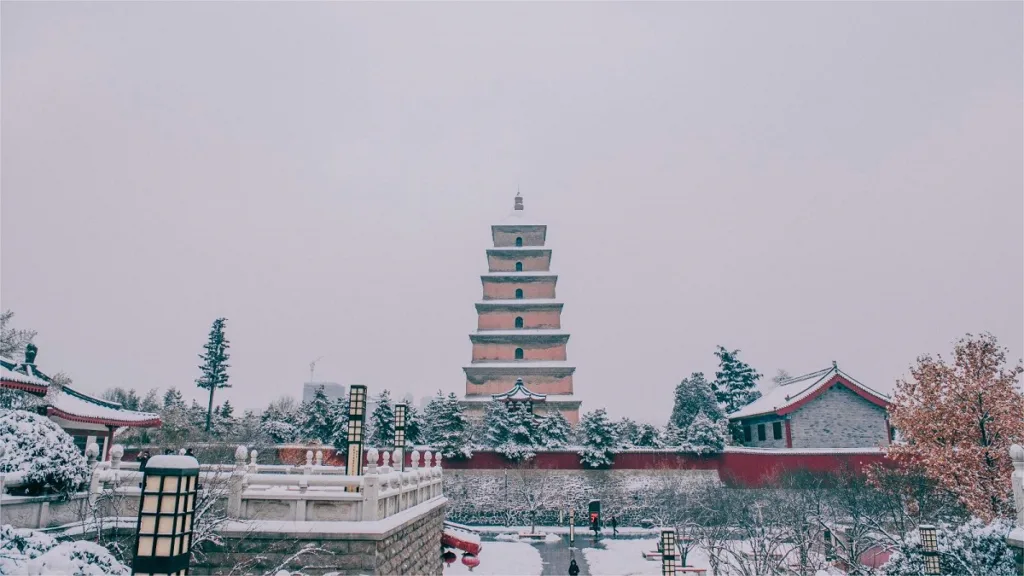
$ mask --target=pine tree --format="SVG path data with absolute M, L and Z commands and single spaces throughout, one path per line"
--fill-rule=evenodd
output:
M 166 409 L 176 406 L 181 407 L 185 406 L 181 393 L 174 387 L 170 387 L 165 393 L 163 397 L 163 407 Z
M 219 318 L 214 321 L 209 334 L 208 342 L 204 347 L 206 351 L 198 356 L 204 361 L 199 367 L 203 375 L 195 381 L 198 388 L 210 390 L 205 429 L 209 432 L 214 403 L 214 394 L 216 389 L 229 387 L 227 370 L 230 366 L 227 362 L 230 356 L 227 351 L 230 347 L 225 335 L 224 330 L 226 318 Z
M 694 419 L 688 428 L 686 434 L 686 446 L 690 450 L 699 455 L 723 452 L 725 445 L 725 433 L 722 424 L 712 420 L 701 411 Z
M 389 391 L 385 389 L 375 398 L 376 406 L 371 416 L 371 429 L 369 437 L 369 445 L 379 449 L 384 448 L 393 447 L 394 439 L 394 412 L 390 397 Z
M 599 409 L 585 415 L 580 422 L 580 433 L 583 446 L 579 453 L 584 465 L 595 468 L 611 465 L 613 455 L 613 451 L 618 442 L 615 427 L 608 418 L 604 409 Z
M 637 447 L 652 448 L 659 448 L 663 446 L 662 440 L 656 426 L 645 423 L 639 425 L 636 437 L 633 444 Z
M 625 448 L 630 448 L 635 446 L 635 440 L 639 430 L 637 423 L 629 418 L 624 418 L 616 424 L 616 430 L 619 441 L 619 446 Z
M 226 399 L 224 403 L 220 408 L 219 413 L 220 417 L 227 419 L 233 418 L 234 408 L 230 404 L 229 400 Z
M 757 380 L 763 376 L 748 365 L 738 359 L 739 350 L 730 351 L 719 345 L 715 354 L 719 359 L 720 366 L 716 374 L 716 379 L 712 386 L 715 397 L 727 415 L 752 402 L 762 395 L 756 388 Z
M 557 411 L 553 411 L 542 417 L 537 418 L 537 440 L 540 447 L 551 449 L 554 448 L 562 448 L 568 445 L 571 439 L 572 432 L 572 428 L 570 424 L 561 412 Z
M 407 446 L 414 446 L 422 444 L 425 440 L 422 417 L 417 409 L 412 404 L 408 404 L 406 415 L 406 440 Z
M 436 398 L 429 403 L 435 405 L 432 411 L 429 404 L 427 412 L 433 417 L 429 441 L 432 447 L 440 453 L 443 458 L 470 458 L 472 454 L 472 446 L 470 432 L 470 424 L 464 413 L 463 409 L 454 393 L 451 393 L 440 401 Z
M 487 407 L 485 414 L 487 444 L 510 460 L 519 461 L 530 459 L 535 455 L 535 448 L 539 442 L 535 436 L 536 428 L 533 415 L 526 403 L 522 402 L 491 402 Z
M 313 399 L 303 404 L 302 413 L 306 416 L 299 427 L 301 437 L 308 440 L 315 440 L 327 445 L 332 444 L 337 430 L 335 410 L 331 402 L 324 393 L 324 387 L 320 385 L 315 392 Z
M 334 400 L 331 410 L 334 423 L 334 435 L 331 442 L 341 456 L 346 456 L 348 448 L 348 438 L 347 434 L 349 419 L 349 399 L 345 397 Z
M 673 448 L 683 446 L 686 440 L 686 429 L 682 429 L 671 422 L 661 431 L 660 439 L 663 446 Z
M 695 372 L 689 378 L 685 378 L 676 386 L 673 409 L 670 418 L 670 422 L 681 430 L 687 429 L 698 413 L 703 412 L 713 419 L 720 419 L 722 415 L 715 393 L 712 389 L 712 384 L 707 381 L 703 373 Z

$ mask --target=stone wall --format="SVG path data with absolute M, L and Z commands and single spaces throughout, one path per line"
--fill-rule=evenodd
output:
M 204 560 L 193 564 L 190 573 L 198 575 L 216 575 L 233 573 L 264 573 L 284 570 L 312 575 L 336 573 L 340 576 L 363 574 L 380 574 L 441 575 L 440 541 L 447 501 L 444 497 L 439 497 L 381 521 L 371 522 L 279 522 L 231 523 L 220 532 L 225 544 L 218 546 L 206 542 L 202 548 Z
M 66 498 L 59 495 L 34 496 L 30 497 L 3 495 L 0 504 L 0 524 L 8 524 L 20 528 L 43 529 L 83 521 L 89 517 L 86 493 L 78 493 Z M 137 515 L 137 506 L 134 511 Z
M 865 400 L 839 383 L 812 400 L 791 415 L 792 448 L 827 448 L 872 447 L 887 446 L 888 442 L 885 410 Z

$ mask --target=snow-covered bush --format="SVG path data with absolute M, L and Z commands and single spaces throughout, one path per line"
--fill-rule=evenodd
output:
M 114 558 L 106 548 L 88 541 L 78 541 L 59 543 L 46 534 L 33 530 L 13 528 L 7 524 L 0 528 L 0 574 L 8 575 L 43 576 L 99 576 L 103 575 L 126 576 L 130 573 L 129 569 Z
M 555 411 L 537 418 L 537 434 L 541 449 L 563 448 L 569 444 L 572 434 L 572 426 L 560 411 Z
M 1014 576 L 1017 572 L 1012 552 L 1006 544 L 1006 538 L 1013 526 L 1007 520 L 998 519 L 986 525 L 980 518 L 974 518 L 965 524 L 957 526 L 939 525 L 938 538 L 941 569 L 942 574 L 961 574 L 971 576 Z M 916 530 L 909 534 L 902 547 L 894 552 L 887 563 L 881 569 L 886 576 L 908 576 L 921 574 L 924 563 L 920 547 L 920 534 Z
M 726 437 L 722 425 L 712 420 L 701 411 L 693 420 L 686 432 L 686 448 L 699 455 L 717 453 L 724 451 Z
M 279 420 L 269 420 L 261 424 L 261 431 L 267 435 L 274 443 L 290 443 L 297 440 L 298 434 L 296 427 L 286 422 Z
M 431 400 L 425 410 L 425 420 L 430 423 L 427 433 L 426 441 L 437 450 L 446 459 L 461 458 L 470 458 L 472 454 L 472 436 L 470 430 L 470 424 L 456 395 L 452 392 L 446 397 L 439 391 L 437 396 Z
M 45 491 L 66 492 L 75 490 L 87 480 L 89 473 L 85 458 L 75 445 L 72 438 L 55 423 L 43 416 L 20 410 L 11 410 L 0 413 L 0 444 L 4 449 L 0 459 L 0 473 L 16 473 L 22 479 L 29 494 L 38 494 Z
M 604 409 L 600 409 L 588 413 L 581 419 L 579 427 L 582 447 L 579 453 L 583 464 L 589 467 L 595 468 L 608 466 L 612 463 L 613 451 L 618 441 L 614 424 L 609 420 Z
M 489 446 L 510 460 L 521 461 L 532 458 L 539 443 L 535 418 L 531 411 L 522 402 L 492 402 L 487 406 L 484 420 L 486 424 L 486 440 Z

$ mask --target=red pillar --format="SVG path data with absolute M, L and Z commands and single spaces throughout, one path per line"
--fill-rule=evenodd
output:
M 107 426 L 108 430 L 105 441 L 101 461 L 105 461 L 109 458 L 110 448 L 112 447 L 114 427 L 110 426 Z
M 785 426 L 786 448 L 793 448 L 792 442 L 791 427 L 791 421 L 787 418 L 785 421 Z

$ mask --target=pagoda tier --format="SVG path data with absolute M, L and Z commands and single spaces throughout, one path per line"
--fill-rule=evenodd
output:
M 482 412 L 489 401 L 514 401 L 524 395 L 543 400 L 533 405 L 536 412 L 561 411 L 570 422 L 578 421 L 580 401 L 573 396 L 573 375 L 575 368 L 567 363 L 568 333 L 561 330 L 560 316 L 564 304 L 556 300 L 555 292 L 558 276 L 550 271 L 552 249 L 544 247 L 547 225 L 527 221 L 524 217 L 522 198 L 516 195 L 514 211 L 504 222 L 492 226 L 493 248 L 487 249 L 488 272 L 482 275 L 482 300 L 476 303 L 478 318 L 477 330 L 469 335 L 472 346 L 472 363 L 464 368 L 467 380 L 464 404 L 471 413 Z

